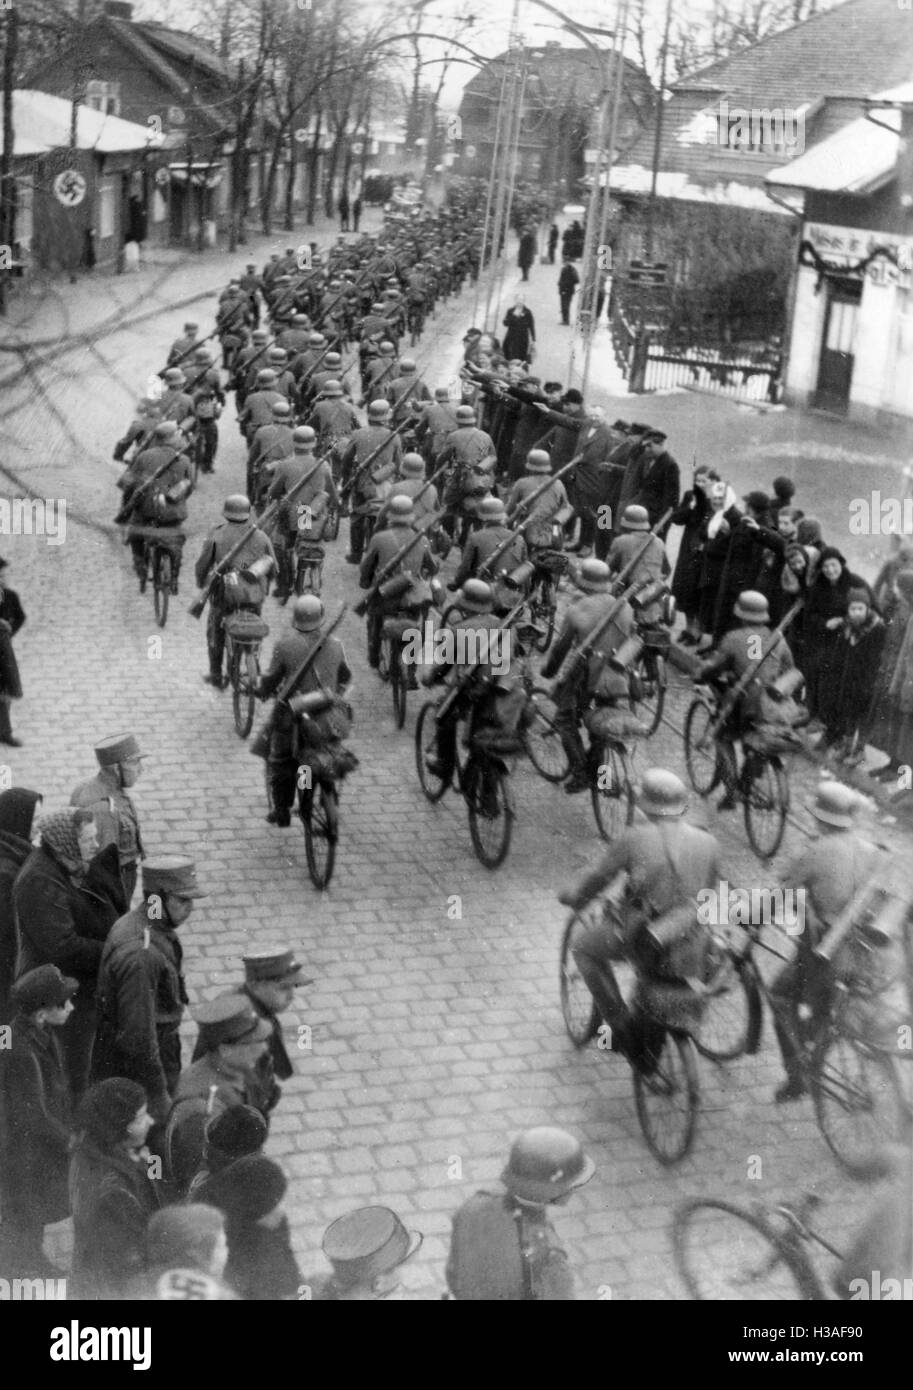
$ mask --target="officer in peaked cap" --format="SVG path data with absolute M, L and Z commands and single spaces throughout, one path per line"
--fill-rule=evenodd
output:
M 145 860 L 142 872 L 143 901 L 114 924 L 104 944 L 98 975 L 98 1020 L 92 1065 L 94 1081 L 123 1076 L 145 1087 L 151 1115 L 161 1123 L 165 1122 L 181 1070 L 179 1029 L 187 996 L 181 968 L 182 952 L 176 932 L 190 916 L 198 899 L 208 896 L 198 883 L 194 861 L 184 855 L 163 855 Z
M 136 808 L 128 792 L 141 775 L 143 754 L 135 735 L 120 734 L 100 741 L 94 748 L 99 770 L 95 777 L 76 786 L 71 795 L 70 804 L 91 811 L 96 825 L 100 850 L 111 844 L 117 845 L 120 871 L 128 906 L 136 885 L 138 862 L 143 856 L 143 848 Z
M 371 1301 L 389 1297 L 398 1286 L 399 1280 L 396 1271 L 419 1250 L 423 1238 L 420 1233 L 409 1231 L 395 1212 L 385 1207 L 373 1206 L 359 1208 L 336 1219 L 325 1231 L 321 1249 L 334 1270 L 330 1277 L 314 1280 L 314 1301 Z
M 259 1016 L 247 995 L 231 990 L 190 1010 L 200 1029 L 198 1050 L 202 1055 L 180 1074 L 167 1126 L 166 1143 L 175 1180 L 184 1192 L 202 1163 L 207 1121 L 235 1105 L 247 1105 L 259 1111 L 266 1120 L 282 1094 L 274 1076 L 268 1045 L 273 1029 Z
M 573 1301 L 574 1282 L 567 1255 L 548 1216 L 548 1207 L 566 1204 L 572 1193 L 591 1179 L 596 1167 L 574 1136 L 558 1128 L 543 1126 L 524 1131 L 514 1142 L 501 1177 L 502 1186 L 476 1192 L 455 1214 L 446 1273 L 451 1298 L 461 1301 Z
M 303 965 L 297 961 L 293 950 L 279 946 L 252 949 L 243 956 L 245 980 L 238 992 L 247 996 L 258 1016 L 269 1024 L 271 1031 L 269 1046 L 275 1074 L 280 1081 L 293 1076 L 293 1068 L 283 1039 L 281 1026 L 278 1015 L 290 1007 L 296 988 L 311 985 L 314 981 L 303 974 Z M 193 1060 L 200 1054 L 199 1046 Z

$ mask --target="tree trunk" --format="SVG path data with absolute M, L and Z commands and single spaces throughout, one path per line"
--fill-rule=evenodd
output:
M 277 182 L 279 165 L 282 151 L 282 135 L 280 130 L 276 135 L 272 148 L 264 187 L 261 191 L 262 228 L 264 235 L 270 235 L 273 204 Z
M 306 221 L 309 226 L 313 225 L 315 216 L 318 193 L 318 171 L 320 155 L 320 140 L 322 124 L 322 113 L 318 110 L 313 143 L 309 151 L 308 163 L 309 167 L 307 207 Z
M 324 193 L 324 208 L 326 216 L 332 220 L 334 213 L 334 186 L 341 148 L 341 143 L 344 136 L 344 123 L 337 128 L 331 151 L 329 166 L 327 172 Z

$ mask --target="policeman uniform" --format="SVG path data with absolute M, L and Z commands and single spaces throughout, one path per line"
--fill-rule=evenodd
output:
M 206 1122 L 234 1106 L 245 1105 L 258 1110 L 266 1121 L 281 1096 L 273 1074 L 268 1049 L 264 1046 L 261 1060 L 253 1067 L 229 1062 L 218 1050 L 222 1044 L 266 1044 L 272 1035 L 270 1025 L 259 1017 L 247 997 L 236 992 L 228 992 L 202 1004 L 191 1012 L 201 1031 L 203 1055 L 180 1074 L 167 1124 L 165 1142 L 173 1177 L 182 1191 L 186 1189 L 203 1160 Z
M 385 1293 L 376 1289 L 376 1283 L 411 1258 L 422 1245 L 422 1234 L 408 1230 L 394 1211 L 376 1206 L 360 1208 L 337 1218 L 323 1235 L 322 1250 L 334 1270 L 331 1276 L 319 1276 L 309 1282 L 313 1301 L 354 1301 L 384 1297 Z
M 111 844 L 117 844 L 119 863 L 126 901 L 130 903 L 136 884 L 138 863 L 144 856 L 144 852 L 136 807 L 122 783 L 120 763 L 143 757 L 135 737 L 130 734 L 103 739 L 94 749 L 100 770 L 94 778 L 77 785 L 70 798 L 70 805 L 88 810 L 92 813 L 98 836 L 99 851 Z
M 267 948 L 247 953 L 243 956 L 245 972 L 245 982 L 240 991 L 247 996 L 257 1014 L 269 1024 L 272 1030 L 269 1046 L 274 1072 L 278 1080 L 285 1080 L 293 1076 L 293 1069 L 284 1040 L 281 1022 L 257 994 L 257 986 L 263 983 L 291 985 L 295 987 L 303 987 L 312 984 L 313 980 L 302 975 L 303 965 L 296 960 L 292 949 Z
M 182 972 L 182 948 L 164 902 L 166 894 L 195 899 L 207 896 L 197 882 L 193 860 L 179 856 L 163 856 L 146 862 L 143 868 L 143 903 L 114 923 L 102 950 L 97 991 L 98 1021 L 93 1059 L 93 1082 L 112 1077 L 126 1077 L 145 1087 L 151 1112 L 157 1120 L 165 1121 L 181 1069 L 179 1026 L 188 1000 Z

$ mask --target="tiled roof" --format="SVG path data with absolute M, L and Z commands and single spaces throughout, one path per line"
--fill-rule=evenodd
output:
M 779 34 L 767 38 L 678 81 L 664 105 L 659 170 L 686 173 L 692 181 L 717 183 L 721 178 L 733 178 L 761 188 L 766 174 L 790 161 L 790 151 L 757 153 L 739 152 L 704 142 L 720 100 L 727 100 L 730 110 L 805 111 L 804 141 L 807 147 L 833 130 L 832 114 L 821 110 L 821 98 L 837 95 L 861 98 L 913 78 L 913 15 L 890 0 L 847 0 L 843 3 Z M 654 136 L 652 122 L 641 133 L 626 159 L 631 165 L 652 166 Z
M 864 117 L 851 121 L 793 161 L 768 176 L 767 182 L 775 189 L 806 189 L 821 192 L 842 192 L 859 195 L 872 192 L 890 179 L 896 168 L 900 141 L 901 111 L 888 109 L 878 113 L 878 124 Z
M 759 41 L 674 83 L 675 90 L 699 87 L 710 92 L 733 90 L 742 98 L 751 96 L 757 104 L 773 105 L 772 93 L 794 101 L 835 93 L 866 95 L 877 89 L 909 80 L 913 73 L 913 16 L 893 0 L 847 0 L 797 25 Z
M 140 32 L 149 45 L 163 50 L 174 58 L 188 64 L 192 61 L 196 68 L 206 70 L 209 75 L 224 82 L 230 75 L 226 66 L 210 46 L 195 36 L 165 26 L 156 22 L 149 21 L 132 25 L 133 29 Z

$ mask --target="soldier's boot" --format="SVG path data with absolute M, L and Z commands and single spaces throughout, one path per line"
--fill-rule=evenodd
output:
M 270 774 L 270 796 L 271 806 L 266 818 L 268 822 L 282 828 L 288 828 L 291 823 L 291 808 L 294 800 L 295 786 L 294 776 L 279 772 Z
M 575 719 L 566 721 L 559 718 L 559 736 L 569 763 L 569 775 L 564 784 L 564 790 L 569 794 L 575 794 L 589 790 L 592 783 L 592 779 L 582 739 Z

